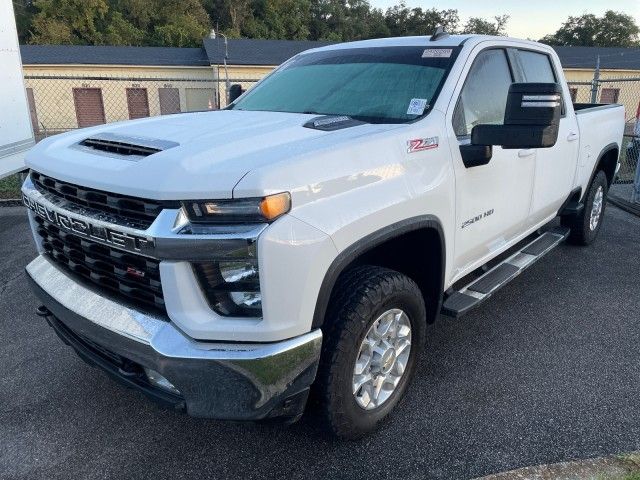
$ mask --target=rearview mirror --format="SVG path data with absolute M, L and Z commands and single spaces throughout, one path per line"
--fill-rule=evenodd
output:
M 508 95 L 504 125 L 477 125 L 472 129 L 471 140 L 472 145 L 498 145 L 505 149 L 550 148 L 557 143 L 559 123 L 562 109 L 562 93 L 561 86 L 556 83 L 517 83 L 511 85 Z

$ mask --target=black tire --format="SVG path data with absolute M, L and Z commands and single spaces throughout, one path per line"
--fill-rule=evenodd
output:
M 596 238 L 601 228 L 605 212 L 608 189 L 608 181 L 606 175 L 603 171 L 598 171 L 595 176 L 586 194 L 584 207 L 578 216 L 572 216 L 562 217 L 561 221 L 562 225 L 570 228 L 569 242 L 576 245 L 581 245 L 585 246 L 591 244 Z M 596 226 L 593 230 L 590 222 L 596 195 L 601 187 L 603 193 L 602 206 Z
M 380 422 L 388 415 L 403 397 L 415 371 L 417 361 L 425 343 L 426 317 L 425 305 L 420 289 L 410 278 L 396 271 L 374 266 L 361 266 L 347 272 L 337 282 L 325 322 L 323 349 L 315 387 L 315 395 L 320 405 L 320 413 L 330 431 L 339 437 L 353 439 L 375 430 Z M 364 337 L 381 314 L 393 308 L 399 308 L 406 313 L 411 325 L 411 347 L 406 367 L 395 390 L 385 402 L 371 410 L 366 410 L 358 404 L 352 390 L 352 382 L 355 363 Z

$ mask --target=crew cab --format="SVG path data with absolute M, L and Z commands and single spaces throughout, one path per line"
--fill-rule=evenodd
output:
M 331 432 L 350 439 L 372 431 L 401 399 L 417 369 L 429 324 L 441 316 L 459 317 L 491 297 L 493 293 L 568 237 L 571 243 L 585 245 L 594 241 L 602 224 L 607 192 L 617 171 L 624 126 L 624 108 L 618 105 L 574 105 L 557 56 L 550 47 L 533 42 L 501 37 L 449 35 L 440 30 L 432 36 L 382 39 L 326 46 L 293 57 L 221 111 L 178 114 L 82 129 L 42 140 L 26 158 L 31 172 L 22 190 L 39 255 L 25 268 L 41 305 L 37 311 L 82 358 L 156 400 L 194 416 L 233 420 L 298 419 L 311 399 Z

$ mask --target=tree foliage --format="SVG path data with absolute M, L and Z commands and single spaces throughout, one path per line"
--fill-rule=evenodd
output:
M 543 37 L 540 41 L 552 45 L 615 47 L 635 47 L 640 46 L 640 29 L 634 20 L 632 16 L 622 13 L 609 10 L 601 17 L 591 14 L 585 14 L 575 17 L 571 16 L 554 34 Z
M 21 43 L 60 44 L 198 46 L 212 28 L 222 32 L 231 38 L 247 38 L 344 41 L 392 36 L 429 35 L 441 24 L 450 33 L 469 33 L 505 36 L 509 15 L 503 15 L 489 19 L 473 17 L 461 24 L 459 12 L 454 9 L 408 7 L 404 0 L 385 11 L 372 7 L 368 0 L 13 0 Z M 569 18 L 555 34 L 544 37 L 542 41 L 554 45 L 623 46 L 638 46 L 640 30 L 631 16 L 609 10 L 601 17 L 589 14 Z
M 506 14 L 501 16 L 495 16 L 493 21 L 492 21 L 477 17 L 470 17 L 462 29 L 462 33 L 469 34 L 494 35 L 506 35 L 506 26 L 510 17 Z

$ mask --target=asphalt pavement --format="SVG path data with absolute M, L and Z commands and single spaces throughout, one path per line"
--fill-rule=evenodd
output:
M 640 449 L 640 219 L 610 206 L 599 240 L 588 249 L 562 245 L 475 311 L 457 321 L 442 319 L 428 329 L 428 343 L 418 374 L 403 403 L 377 433 L 356 442 L 336 441 L 317 431 L 309 417 L 290 427 L 262 424 L 236 424 L 191 418 L 156 406 L 138 393 L 124 388 L 80 360 L 34 312 L 38 302 L 30 292 L 22 269 L 34 255 L 24 211 L 17 207 L 0 209 L 0 478 L 5 479 L 195 478 L 298 479 L 469 478 L 531 465 L 592 457 Z

